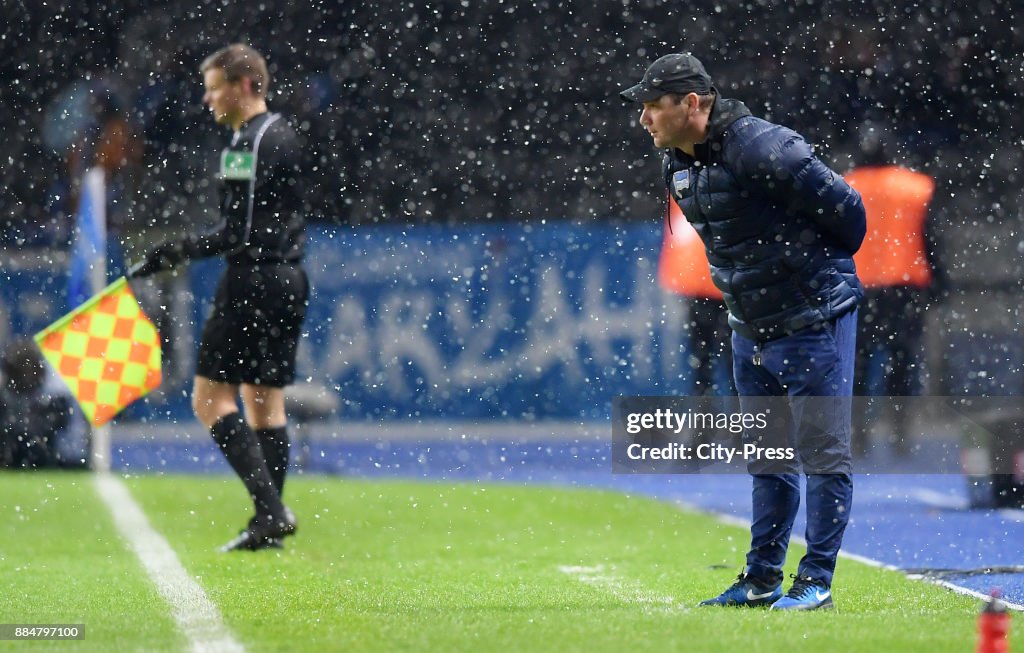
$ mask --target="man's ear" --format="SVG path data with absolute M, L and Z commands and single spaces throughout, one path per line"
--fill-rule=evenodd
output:
M 254 95 L 253 82 L 251 78 L 246 77 L 242 77 L 240 81 L 242 88 L 246 95 Z
M 699 109 L 700 103 L 700 98 L 695 92 L 691 92 L 686 95 L 684 100 L 686 104 L 687 109 L 691 112 L 695 112 Z

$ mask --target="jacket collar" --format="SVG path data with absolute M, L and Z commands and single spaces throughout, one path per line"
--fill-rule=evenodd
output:
M 696 160 L 706 163 L 716 158 L 721 149 L 724 134 L 733 123 L 741 118 L 752 115 L 750 111 L 741 101 L 718 97 L 712 107 L 708 125 L 708 135 L 704 142 L 696 145 L 695 149 L 696 157 L 691 157 L 675 147 L 667 153 L 671 159 L 690 165 Z

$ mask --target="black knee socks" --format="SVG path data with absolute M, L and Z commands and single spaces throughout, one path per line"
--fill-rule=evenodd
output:
M 258 514 L 283 515 L 283 507 L 278 490 L 269 470 L 259 439 L 237 411 L 220 418 L 210 429 L 213 438 L 236 473 L 241 479 L 252 498 Z
M 283 487 L 288 468 L 290 443 L 287 426 L 273 428 L 261 429 L 255 431 L 261 445 L 264 458 L 278 493 L 283 496 Z

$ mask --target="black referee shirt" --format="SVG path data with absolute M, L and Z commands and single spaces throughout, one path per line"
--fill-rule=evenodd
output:
M 217 175 L 221 194 L 221 223 L 211 231 L 186 238 L 183 251 L 188 258 L 202 258 L 225 255 L 230 265 L 245 265 L 302 261 L 305 243 L 305 219 L 301 140 L 294 130 L 279 113 L 261 113 L 244 123 L 221 153 Z

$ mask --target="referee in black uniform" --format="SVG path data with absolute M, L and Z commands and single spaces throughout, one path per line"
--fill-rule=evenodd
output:
M 221 224 L 212 231 L 163 243 L 151 252 L 131 276 L 146 276 L 194 258 L 225 256 L 228 266 L 218 286 L 214 306 L 204 326 L 191 402 L 196 416 L 207 428 L 252 497 L 256 513 L 241 534 L 221 548 L 225 551 L 279 547 L 283 537 L 295 533 L 296 519 L 281 499 L 288 462 L 289 445 L 283 388 L 293 381 L 297 344 L 308 301 L 308 280 L 301 263 L 304 251 L 304 203 L 302 177 L 302 150 L 298 136 L 282 116 L 267 111 L 268 68 L 262 55 L 249 46 L 235 43 L 212 54 L 201 65 L 205 88 L 204 100 L 218 124 L 232 127 L 233 137 L 221 153 L 218 179 L 222 192 Z M 246 414 L 244 420 L 237 405 L 239 394 Z

